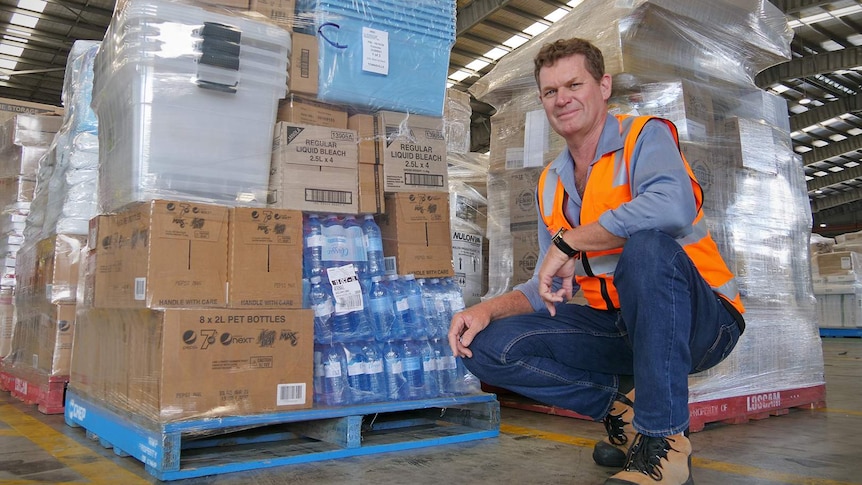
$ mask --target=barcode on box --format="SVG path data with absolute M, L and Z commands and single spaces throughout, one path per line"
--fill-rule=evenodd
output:
M 420 186 L 443 187 L 443 175 L 416 174 L 410 173 L 405 173 L 405 185 Z
M 141 300 L 145 300 L 146 296 L 146 277 L 138 277 L 140 278 L 135 278 L 134 283 L 134 299 L 139 301 Z
M 328 203 L 337 204 L 352 204 L 353 192 L 341 191 L 305 188 L 305 201 L 308 202 Z
M 288 384 L 279 384 L 277 387 L 277 406 L 294 405 L 305 404 L 306 400 L 306 383 L 290 383 Z
M 300 77 L 307 80 L 310 76 L 310 49 L 300 49 Z
M 384 262 L 385 272 L 387 275 L 392 274 L 397 274 L 397 264 L 396 257 L 392 256 L 384 257 Z

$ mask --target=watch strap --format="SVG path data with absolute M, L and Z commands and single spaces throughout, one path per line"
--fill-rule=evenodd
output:
M 563 234 L 566 232 L 566 228 L 562 228 L 553 236 L 552 240 L 555 246 L 559 249 L 570 258 L 577 256 L 578 251 L 570 246 L 563 238 Z

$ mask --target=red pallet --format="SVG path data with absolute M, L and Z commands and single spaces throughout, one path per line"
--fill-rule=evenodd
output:
M 743 424 L 749 421 L 787 414 L 791 408 L 817 409 L 825 407 L 825 384 L 811 387 L 750 394 L 707 401 L 690 403 L 690 432 L 702 431 L 707 423 Z M 483 385 L 483 391 L 496 393 L 501 406 L 555 415 L 589 420 L 589 418 L 569 410 L 537 402 L 504 389 Z
M 64 414 L 64 397 L 66 386 L 69 380 L 69 376 L 52 376 L 40 375 L 31 371 L 22 371 L 13 367 L 4 367 L 0 373 L 0 385 L 4 391 L 9 391 L 13 397 L 27 404 L 36 404 L 38 411 L 44 414 Z

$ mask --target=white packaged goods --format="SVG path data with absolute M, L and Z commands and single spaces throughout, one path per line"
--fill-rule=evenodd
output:
M 290 37 L 286 30 L 265 21 L 177 2 L 130 0 L 115 13 L 95 62 L 93 105 L 100 122 L 100 210 L 106 213 L 135 201 L 165 198 L 261 206 L 266 202 L 273 128 L 279 98 L 284 98 Z

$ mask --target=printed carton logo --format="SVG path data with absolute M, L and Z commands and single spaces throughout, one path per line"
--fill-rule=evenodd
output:
M 75 421 L 82 422 L 86 419 L 87 409 L 83 406 L 76 403 L 73 398 L 68 404 L 65 411 L 70 418 Z
M 255 338 L 238 335 L 233 335 L 228 332 L 224 332 L 226 333 L 222 333 L 219 340 L 222 345 L 227 346 L 234 344 L 250 344 L 255 342 Z
M 213 329 L 203 329 L 198 332 L 194 330 L 186 330 L 181 337 L 184 344 L 183 348 L 186 350 L 192 350 L 196 349 L 205 350 L 215 343 L 218 332 Z M 200 342 L 200 346 L 198 347 L 198 342 Z
M 71 327 L 71 323 L 67 320 L 62 320 L 58 321 L 58 328 L 60 332 L 67 332 Z
M 523 212 L 531 209 L 535 207 L 535 193 L 531 190 L 525 190 L 518 194 L 516 199 L 516 203 L 519 209 Z
M 530 252 L 525 254 L 523 258 L 519 262 L 519 266 L 523 272 L 531 274 L 534 272 L 537 263 L 538 257 L 536 253 Z

